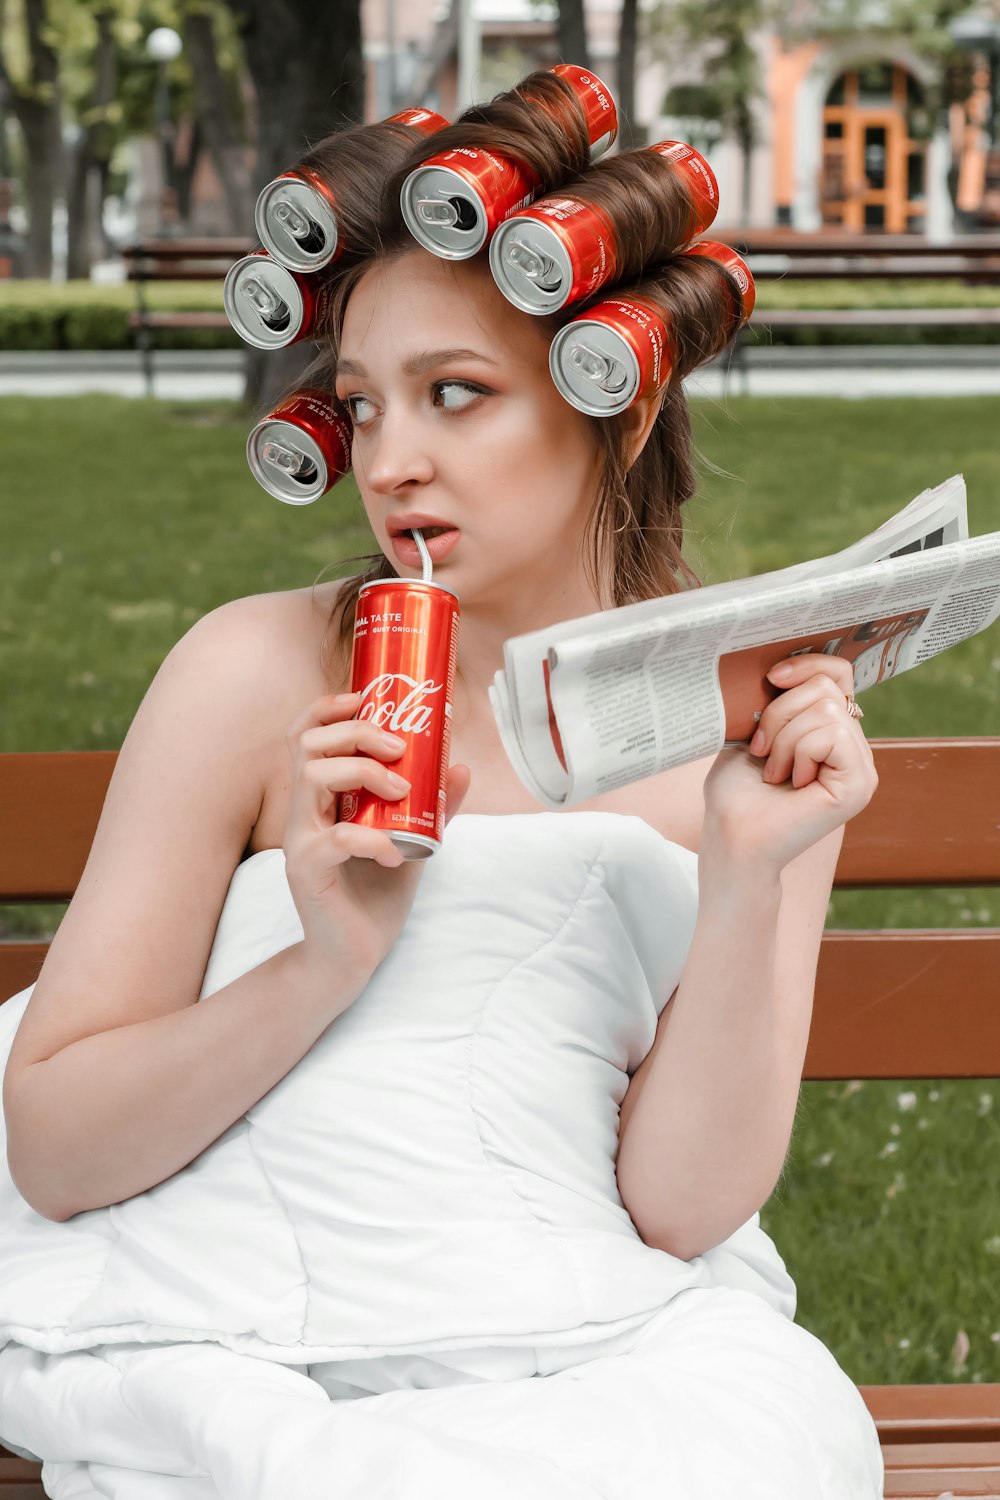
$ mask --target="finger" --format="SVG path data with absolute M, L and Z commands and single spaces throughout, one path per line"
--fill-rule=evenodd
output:
M 365 858 L 376 862 L 388 868 L 394 868 L 405 862 L 402 852 L 394 845 L 388 832 L 356 823 L 338 822 L 322 831 L 324 858 L 329 858 L 331 865 L 342 863 L 351 858 Z
M 839 707 L 825 694 L 822 699 L 793 717 L 791 721 L 780 729 L 776 735 L 762 773 L 765 781 L 778 783 L 786 780 L 792 768 L 797 746 L 803 737 L 817 730 L 842 731 L 847 733 L 854 722 L 846 712 L 846 706 Z
M 307 728 L 299 735 L 297 759 L 303 763 L 314 758 L 346 756 L 363 753 L 387 760 L 398 760 L 406 749 L 406 740 L 367 721 L 351 720 Z
M 449 768 L 448 774 L 445 827 L 459 810 L 468 792 L 471 782 L 471 771 L 467 765 L 459 763 Z
M 305 762 L 295 780 L 290 803 L 289 817 L 311 823 L 315 828 L 329 824 L 335 794 L 364 787 L 379 798 L 396 801 L 409 790 L 409 783 L 380 762 L 360 755 L 332 758 L 313 758 Z
M 854 669 L 852 663 L 845 658 L 819 652 L 810 652 L 784 658 L 769 669 L 765 676 L 776 686 L 784 689 L 819 675 L 828 675 L 846 696 L 854 692 Z M 788 668 L 787 674 L 779 668 Z
M 821 674 L 783 692 L 766 706 L 750 743 L 751 753 L 759 757 L 765 756 L 780 730 L 798 714 L 813 704 L 825 701 L 832 703 L 836 709 L 846 708 L 846 701 L 838 686 L 828 677 Z
M 342 720 L 350 720 L 357 709 L 360 693 L 327 694 L 314 701 L 289 725 L 286 731 L 286 741 L 293 755 L 296 753 L 301 735 L 307 731 L 319 725 Z
M 803 736 L 796 747 L 792 775 L 792 787 L 803 787 L 814 780 L 839 801 L 851 803 L 852 813 L 858 811 L 869 801 L 877 782 L 873 770 L 863 762 L 859 754 L 860 747 L 856 735 L 835 725 L 820 727 Z

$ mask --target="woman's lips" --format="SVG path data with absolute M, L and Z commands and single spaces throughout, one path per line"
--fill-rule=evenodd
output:
M 422 557 L 416 542 L 409 531 L 390 537 L 394 554 L 399 561 L 406 566 L 418 568 L 422 567 Z M 460 529 L 454 528 L 434 537 L 425 538 L 425 545 L 432 561 L 436 565 L 450 553 L 460 538 Z

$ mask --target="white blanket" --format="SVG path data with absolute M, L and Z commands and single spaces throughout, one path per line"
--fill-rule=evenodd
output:
M 391 1500 L 444 1497 L 629 1495 L 699 1496 L 724 1494 L 725 1465 L 705 1471 L 698 1447 L 717 1444 L 722 1413 L 788 1465 L 789 1495 L 858 1500 L 882 1493 L 875 1431 L 857 1391 L 822 1345 L 794 1324 L 795 1288 L 757 1216 L 723 1244 L 688 1264 L 642 1244 L 615 1183 L 618 1107 L 683 967 L 697 911 L 697 859 L 635 817 L 589 812 L 457 817 L 425 872 L 402 935 L 364 992 L 285 1078 L 182 1172 L 123 1203 L 53 1224 L 34 1213 L 0 1172 L 0 1441 L 46 1460 L 45 1483 L 57 1500 L 96 1495 L 142 1500 L 273 1497 Z M 202 999 L 302 936 L 279 851 L 265 851 L 235 871 L 202 989 Z M 647 1366 L 653 1348 L 708 1322 L 698 1359 L 723 1375 L 731 1306 L 760 1362 L 725 1397 L 687 1378 L 691 1367 L 673 1355 Z M 4 1062 L 29 990 L 0 1008 L 0 1062 Z M 815 1366 L 816 1391 L 795 1365 Z M 773 1433 L 760 1408 L 782 1413 Z M 672 1471 L 686 1487 L 662 1488 Z

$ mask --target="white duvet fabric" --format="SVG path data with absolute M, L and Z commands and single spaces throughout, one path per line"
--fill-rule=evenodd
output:
M 362 994 L 282 1081 L 179 1174 L 125 1202 L 56 1224 L 33 1213 L 0 1166 L 0 1442 L 43 1463 L 43 1485 L 54 1500 L 327 1500 L 519 1499 L 694 1500 L 866 1500 L 882 1494 L 882 1462 L 874 1425 L 856 1388 L 822 1344 L 794 1322 L 795 1288 L 757 1215 L 712 1252 L 686 1263 L 642 1243 L 620 1199 L 615 1178 L 618 1106 L 682 971 L 697 912 L 697 858 L 632 816 L 582 812 L 453 818 L 442 851 L 425 867 L 414 906 L 399 939 Z M 202 999 L 302 936 L 279 849 L 253 855 L 234 872 L 202 988 Z M 31 993 L 29 989 L 0 1008 L 0 1066 Z

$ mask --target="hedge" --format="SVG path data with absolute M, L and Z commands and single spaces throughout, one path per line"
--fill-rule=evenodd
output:
M 135 347 L 127 319 L 137 306 L 135 285 L 76 282 L 56 284 L 39 281 L 9 281 L 0 283 L 0 350 L 126 350 Z M 902 307 L 1000 307 L 1000 286 L 968 286 L 959 281 L 890 282 L 821 281 L 810 283 L 777 280 L 757 283 L 757 304 L 760 309 Z M 1000 344 L 1000 328 L 942 328 L 926 329 L 756 329 L 748 336 L 752 344 Z M 150 283 L 146 290 L 148 305 L 158 310 L 222 310 L 222 281 Z M 244 345 L 230 329 L 156 331 L 156 348 L 236 349 Z

